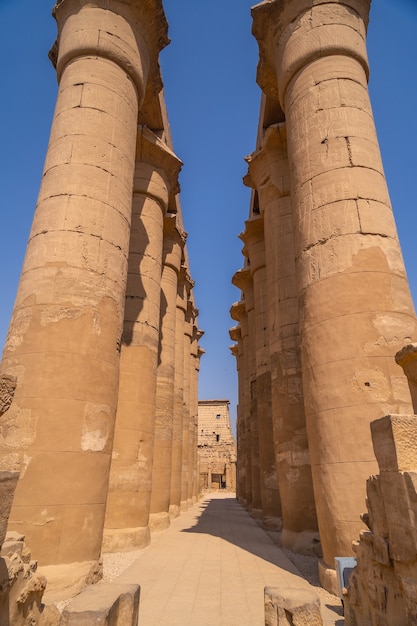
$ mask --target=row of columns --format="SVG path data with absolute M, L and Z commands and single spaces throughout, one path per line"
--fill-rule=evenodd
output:
M 253 31 L 261 49 L 257 80 L 264 93 L 257 150 L 247 158 L 249 169 L 244 182 L 253 188 L 251 212 L 243 235 L 245 264 L 232 280 L 242 291 L 242 301 L 232 306 L 232 316 L 239 324 L 230 333 L 236 344 L 239 381 L 238 438 L 238 496 L 248 507 L 261 508 L 264 518 L 271 508 L 267 493 L 272 482 L 270 442 L 273 442 L 275 473 L 279 496 L 275 495 L 276 510 L 282 509 L 283 544 L 301 550 L 314 546 L 319 528 L 323 554 L 321 582 L 332 588 L 334 557 L 351 555 L 351 544 L 362 528 L 360 516 L 364 509 L 366 478 L 377 470 L 368 423 L 384 414 L 410 411 L 410 399 L 406 380 L 392 356 L 416 334 L 416 320 L 387 190 L 367 87 L 369 72 L 366 47 L 369 0 L 283 2 L 275 0 L 253 6 Z
M 15 399 L 1 423 L 0 467 L 21 472 L 9 525 L 24 534 L 34 556 L 54 577 L 53 566 L 76 563 L 72 574 L 81 583 L 100 577 L 100 551 L 127 550 L 148 544 L 151 530 L 167 527 L 170 518 L 198 498 L 196 415 L 198 411 L 197 384 L 200 356 L 198 323 L 177 194 L 181 163 L 172 150 L 167 129 L 152 130 L 138 122 L 145 96 L 155 109 L 161 106 L 158 52 L 168 43 L 166 21 L 160 0 L 137 2 L 61 0 L 53 9 L 58 26 L 58 40 L 53 52 L 59 83 L 57 101 L 37 206 L 2 362 L 1 371 L 17 378 Z

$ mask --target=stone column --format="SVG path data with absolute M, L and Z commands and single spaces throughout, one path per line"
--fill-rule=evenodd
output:
M 102 2 L 91 0 L 61 0 L 54 9 L 59 35 L 52 57 L 57 64 L 59 90 L 39 196 L 1 370 L 17 377 L 16 397 L 6 416 L 1 438 L 2 466 L 21 471 L 9 525 L 24 535 L 40 565 L 71 564 L 65 571 L 65 582 L 95 580 L 99 565 L 118 389 L 119 348 L 124 309 L 138 109 L 143 98 L 150 67 L 156 67 L 159 48 L 168 42 L 161 2 L 125 5 L 110 1 L 103 10 Z M 55 570 L 47 573 L 48 581 L 53 579 Z
M 269 305 L 267 289 L 267 276 L 265 264 L 264 223 L 262 216 L 256 216 L 245 222 L 245 230 L 240 237 L 245 244 L 244 253 L 248 256 L 254 291 L 254 332 L 256 379 L 256 409 L 259 443 L 260 480 L 263 517 L 263 525 L 270 530 L 281 530 L 282 524 L 282 511 L 276 470 L 272 417 L 271 388 L 271 375 L 269 349 L 269 328 L 267 315 Z
M 184 331 L 186 300 L 186 293 L 187 273 L 184 265 L 182 266 L 179 274 L 176 307 L 175 344 L 174 399 L 172 450 L 171 491 L 169 512 L 172 517 L 176 517 L 180 514 L 181 491 L 182 461 L 183 437 L 183 408 L 184 386 Z
M 154 456 L 152 475 L 152 489 L 150 509 L 150 524 L 151 530 L 161 530 L 169 526 L 170 521 L 169 510 L 171 486 L 172 445 L 174 402 L 175 342 L 176 305 L 178 278 L 185 239 L 176 224 L 176 216 L 171 214 L 164 219 L 164 236 L 163 265 L 161 283 L 160 333 L 157 375 Z
M 242 290 L 244 297 L 246 326 L 245 331 L 247 334 L 247 371 L 248 393 L 248 410 L 249 426 L 247 430 L 249 437 L 248 437 L 250 453 L 250 465 L 251 475 L 250 479 L 251 491 L 251 500 L 248 504 L 249 510 L 253 516 L 258 518 L 262 517 L 261 486 L 259 447 L 258 417 L 257 412 L 256 359 L 255 315 L 254 306 L 254 291 L 251 273 L 249 268 L 245 267 L 234 274 L 232 281 L 234 285 Z
M 156 378 L 159 346 L 161 284 L 163 241 L 163 221 L 168 205 L 169 193 L 176 191 L 180 162 L 167 146 L 145 127 L 138 130 L 137 157 L 133 191 L 133 207 L 129 257 L 129 268 L 121 352 L 119 393 L 103 546 L 104 551 L 116 551 L 142 547 L 150 542 L 149 522 L 155 419 Z
M 233 305 L 230 312 L 232 319 L 239 322 L 237 329 L 241 338 L 240 341 L 238 336 L 239 362 L 239 402 L 237 424 L 237 475 L 237 481 L 238 485 L 237 492 L 239 503 L 250 508 L 252 497 L 251 474 L 251 449 L 250 426 L 250 403 L 248 369 L 248 342 L 247 319 L 246 311 L 244 302 L 241 301 Z
M 200 367 L 200 362 L 201 356 L 206 352 L 199 346 L 198 342 L 205 333 L 196 326 L 194 328 L 192 348 L 192 368 L 191 372 L 192 378 L 192 397 L 194 416 L 194 432 L 193 455 L 193 484 L 192 499 L 193 503 L 197 502 L 199 498 L 199 474 L 200 476 L 198 449 L 198 382 Z
M 264 219 L 265 249 L 268 301 L 268 326 L 275 331 L 269 333 L 269 344 L 272 385 L 271 393 L 275 455 L 283 519 L 281 541 L 285 546 L 297 551 L 309 551 L 316 547 L 318 540 L 317 523 L 305 418 L 299 332 L 299 312 L 294 250 L 286 134 L 285 122 L 272 125 L 266 130 L 259 149 L 247 158 L 249 170 L 244 182 L 257 190 L 260 210 Z
M 190 410 L 190 355 L 192 332 L 192 309 L 190 300 L 188 299 L 185 314 L 183 348 L 184 352 L 183 411 L 183 437 L 182 460 L 181 495 L 180 510 L 185 512 L 192 503 L 189 499 L 190 463 L 190 447 L 192 443 L 190 440 L 190 423 L 191 419 Z
M 351 555 L 351 543 L 362 527 L 358 517 L 363 510 L 366 478 L 377 470 L 370 437 L 369 422 L 389 412 L 407 413 L 410 409 L 410 398 L 406 383 L 392 357 L 415 333 L 416 322 L 383 171 L 367 86 L 368 66 L 365 40 L 369 5 L 367 0 L 322 1 L 313 5 L 310 0 L 297 2 L 267 2 L 253 8 L 254 32 L 260 43 L 261 53 L 259 80 L 263 89 L 279 98 L 286 117 L 295 233 L 296 270 L 302 316 L 301 321 L 302 362 L 307 426 L 319 526 L 325 565 L 334 567 L 334 556 Z

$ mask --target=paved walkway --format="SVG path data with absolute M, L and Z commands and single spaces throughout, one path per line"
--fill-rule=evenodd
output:
M 141 588 L 139 626 L 264 626 L 263 590 L 265 586 L 290 587 L 304 587 L 308 584 L 268 535 L 237 502 L 231 493 L 208 494 L 205 498 L 172 522 L 170 529 L 153 537 L 152 544 L 141 552 L 138 559 L 118 577 L 116 581 L 140 583 Z M 326 626 L 344 623 L 334 612 L 325 621 Z

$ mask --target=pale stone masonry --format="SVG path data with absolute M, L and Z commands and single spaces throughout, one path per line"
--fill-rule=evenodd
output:
M 237 339 L 239 386 L 251 391 L 239 394 L 238 449 L 246 460 L 239 460 L 238 497 L 258 516 L 266 516 L 258 497 L 270 484 L 263 463 L 269 445 L 262 432 L 266 427 L 273 442 L 283 524 L 282 542 L 298 550 L 317 550 L 318 530 L 324 557 L 320 569 L 322 584 L 335 591 L 334 557 L 352 555 L 351 544 L 363 527 L 360 517 L 363 509 L 366 478 L 377 470 L 368 424 L 386 413 L 410 413 L 411 405 L 407 381 L 393 357 L 402 346 L 416 338 L 416 319 L 388 194 L 368 92 L 369 67 L 365 42 L 370 0 L 316 1 L 266 0 L 252 8 L 253 32 L 259 44 L 258 82 L 263 92 L 256 151 L 247 158 L 249 169 L 244 182 L 253 188 L 250 211 L 242 239 L 248 241 L 256 224 L 263 225 L 265 248 L 265 303 L 259 304 L 258 252 L 245 245 L 245 265 L 232 279 L 241 290 L 241 301 L 232 307 L 231 315 L 240 325 L 231 332 Z M 270 396 L 272 407 L 271 426 L 265 418 L 264 407 Z M 259 358 L 268 333 L 269 361 Z M 271 390 L 259 383 L 268 367 Z M 247 480 L 249 464 L 252 478 L 250 488 Z
M 215 400 L 199 400 L 198 405 L 198 447 L 199 481 L 200 489 L 208 491 L 222 489 L 233 492 L 236 490 L 236 446 L 231 427 L 229 408 L 229 400 Z
M 158 59 L 160 50 L 168 44 L 167 25 L 161 0 L 121 2 L 117 0 L 60 0 L 53 9 L 59 35 L 50 55 L 57 72 L 59 90 L 36 210 L 1 366 L 1 403 L 0 469 L 20 473 L 8 527 L 25 535 L 31 550 L 48 579 L 48 589 L 62 598 L 101 578 L 101 552 L 144 547 L 150 540 L 152 530 L 167 526 L 183 501 L 185 507 L 197 497 L 195 439 L 197 377 L 200 357 L 198 322 L 178 193 L 179 158 L 174 154 L 165 107 Z M 177 297 L 188 317 L 176 316 Z

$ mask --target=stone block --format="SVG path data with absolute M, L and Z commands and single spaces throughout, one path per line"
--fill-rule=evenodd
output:
M 319 598 L 313 589 L 293 588 L 288 588 L 282 590 L 276 588 L 266 587 L 264 591 L 265 613 L 265 626 L 323 626 Z
M 94 624 L 98 626 L 136 626 L 138 621 L 140 588 L 138 585 L 108 583 L 90 586 L 81 593 L 63 610 L 60 626 L 90 626 Z
M 383 417 L 371 423 L 371 431 L 374 450 L 381 474 L 385 472 L 407 471 L 417 469 L 417 416 L 393 414 Z

